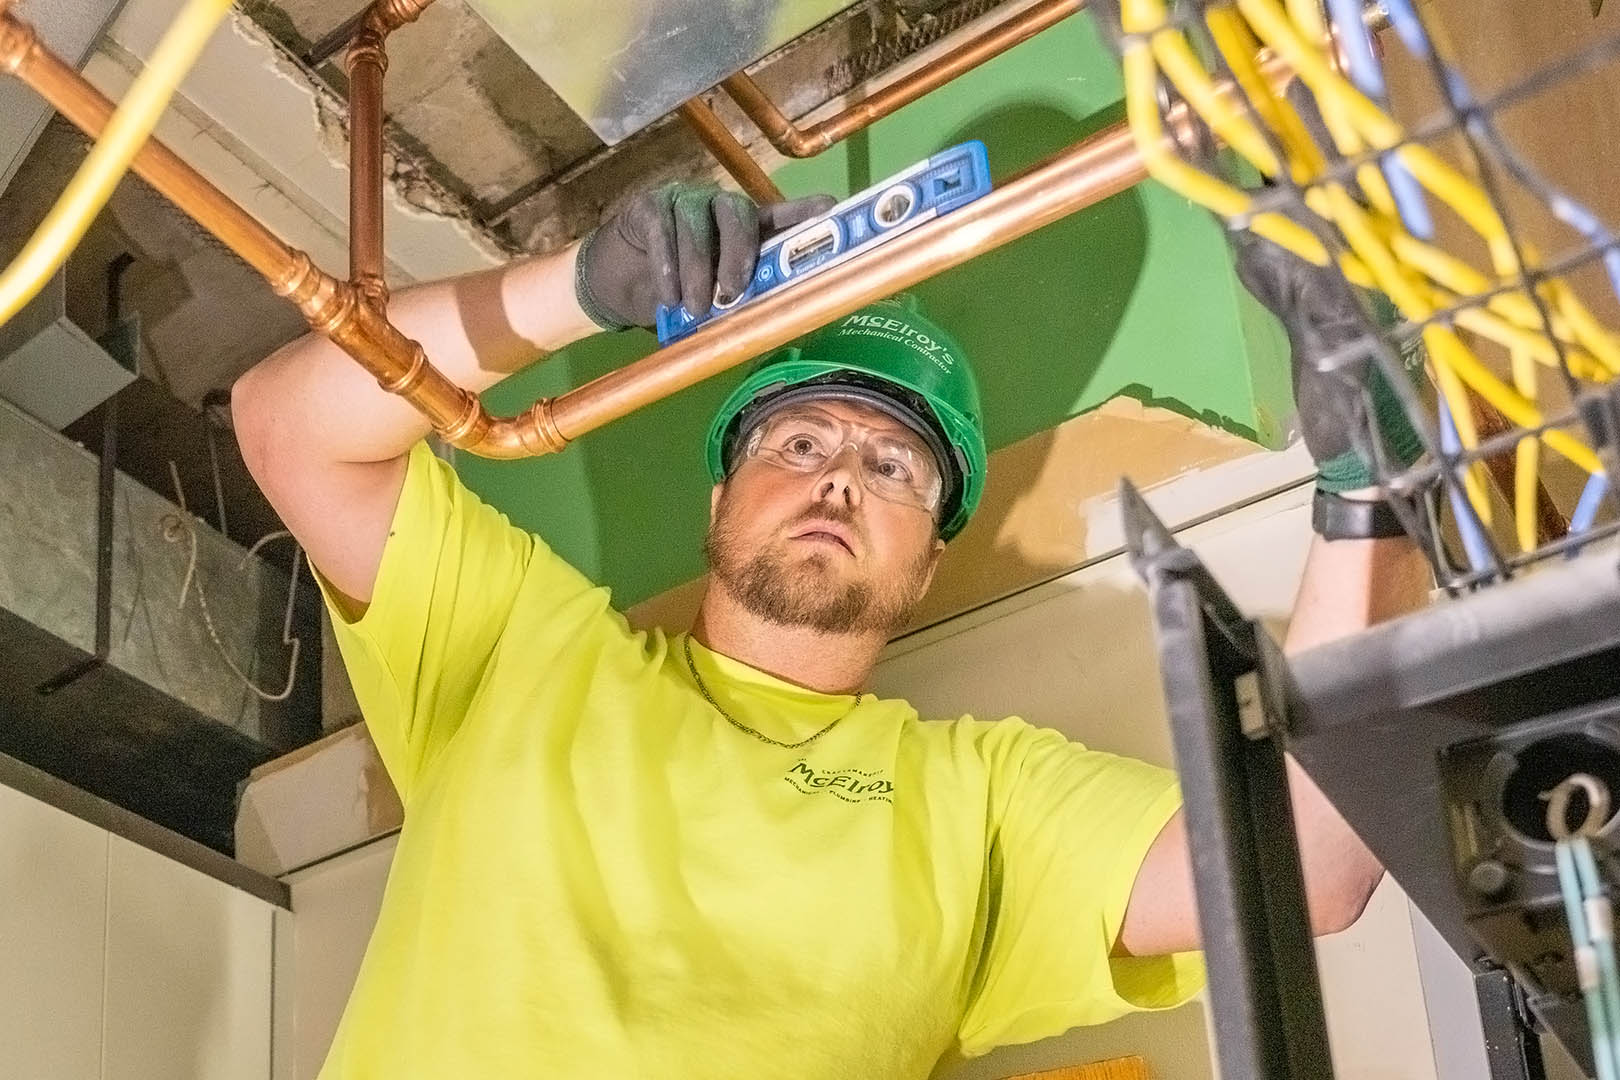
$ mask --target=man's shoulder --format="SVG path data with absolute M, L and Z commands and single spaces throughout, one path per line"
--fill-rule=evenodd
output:
M 1061 733 L 1032 725 L 1016 714 L 987 719 L 965 713 L 950 717 L 922 717 L 907 703 L 902 703 L 909 712 L 902 730 L 902 738 L 911 741 L 927 753 L 968 756 L 988 766 L 996 766 L 1035 743 L 1048 738 L 1064 739 Z

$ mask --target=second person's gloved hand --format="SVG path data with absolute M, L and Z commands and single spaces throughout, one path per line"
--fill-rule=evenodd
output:
M 583 311 L 605 330 L 655 326 L 658 305 L 683 306 L 692 313 L 706 312 L 717 297 L 726 302 L 742 294 L 752 277 L 762 239 L 828 211 L 836 202 L 831 195 L 818 195 L 758 207 L 748 196 L 712 185 L 670 184 L 636 195 L 621 212 L 587 236 L 578 254 L 575 291 Z

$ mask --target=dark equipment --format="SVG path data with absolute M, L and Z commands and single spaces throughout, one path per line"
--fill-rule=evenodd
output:
M 1256 1080 L 1326 1080 L 1331 1077 L 1282 755 L 1293 755 L 1462 960 L 1474 969 L 1494 1080 L 1535 1080 L 1544 1075 L 1532 1022 L 1556 1037 L 1590 1076 L 1593 1051 L 1562 908 L 1542 793 L 1578 772 L 1620 792 L 1620 572 L 1611 553 L 1592 553 L 1436 606 L 1287 659 L 1262 626 L 1242 615 L 1193 553 L 1179 546 L 1128 481 L 1122 485 L 1128 545 L 1150 593 L 1179 770 L 1183 775 L 1202 929 L 1209 948 L 1210 994 L 1221 1073 Z M 1614 880 L 1613 818 L 1592 838 L 1606 879 Z

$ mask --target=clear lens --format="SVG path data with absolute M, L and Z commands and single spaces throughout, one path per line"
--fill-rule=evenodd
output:
M 871 493 L 888 501 L 914 506 L 932 512 L 938 508 L 944 483 L 931 453 L 917 440 L 846 424 L 818 410 L 791 409 L 768 419 L 752 431 L 747 444 L 747 455 L 796 472 L 807 473 L 821 470 L 851 445 L 858 451 L 862 484 Z

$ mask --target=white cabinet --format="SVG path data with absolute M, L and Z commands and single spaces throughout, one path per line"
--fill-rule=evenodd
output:
M 262 899 L 0 783 L 0 1003 L 0 1080 L 269 1080 L 271 1059 L 272 922 L 277 909 Z
M 314 1080 L 324 1061 L 354 983 L 379 912 L 398 836 L 387 836 L 288 876 L 295 911 L 291 955 L 284 954 L 277 984 L 286 986 L 292 999 L 294 1044 L 287 1055 L 295 1062 L 290 1076 L 300 1080 Z
M 4 786 L 0 786 L 0 1003 L 0 1076 L 7 1080 L 98 1080 L 100 1064 L 106 913 L 108 834 L 103 830 Z
M 109 838 L 104 1080 L 268 1080 L 270 1065 L 272 907 L 251 896 L 116 836 Z

